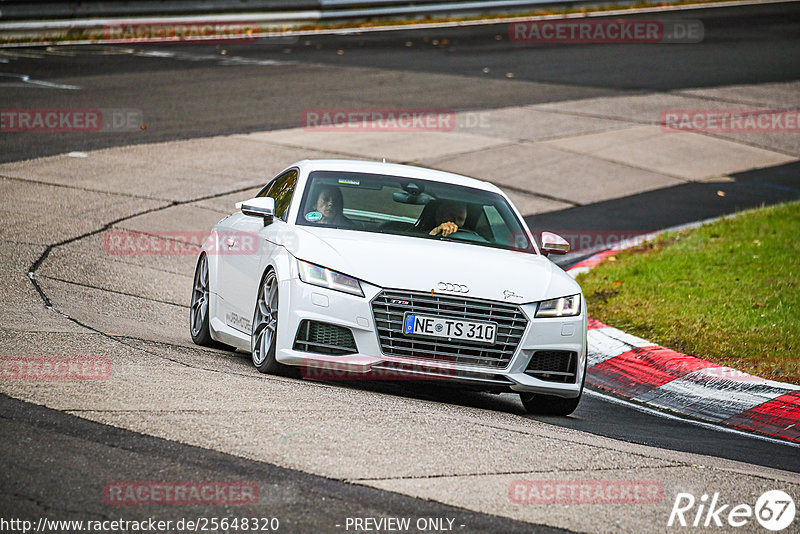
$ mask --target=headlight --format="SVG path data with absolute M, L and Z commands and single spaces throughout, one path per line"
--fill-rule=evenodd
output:
M 300 279 L 306 283 L 363 297 L 364 295 L 358 280 L 344 274 L 316 265 L 298 259 Z
M 580 294 L 575 295 L 548 300 L 540 302 L 535 315 L 537 317 L 560 317 L 575 316 L 579 314 L 581 302 Z

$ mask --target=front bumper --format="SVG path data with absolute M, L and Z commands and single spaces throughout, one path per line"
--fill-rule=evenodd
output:
M 288 298 L 282 298 L 279 314 L 278 349 L 276 359 L 283 364 L 330 370 L 328 376 L 351 379 L 363 375 L 366 380 L 376 376 L 386 379 L 407 380 L 441 380 L 484 389 L 537 393 L 572 398 L 580 395 L 587 353 L 587 317 L 584 305 L 579 316 L 562 318 L 534 318 L 536 304 L 524 304 L 518 306 L 528 323 L 508 363 L 501 367 L 490 367 L 464 363 L 387 355 L 382 351 L 371 302 L 384 289 L 361 281 L 365 298 L 307 284 L 294 277 L 280 282 L 279 292 Z M 300 325 L 305 319 L 344 327 L 352 332 L 358 352 L 339 356 L 293 349 Z M 543 380 L 525 373 L 535 351 L 565 351 L 577 354 L 575 382 L 566 383 Z

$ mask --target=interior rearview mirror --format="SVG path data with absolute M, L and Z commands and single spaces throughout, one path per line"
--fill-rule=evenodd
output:
M 275 210 L 275 203 L 274 198 L 268 197 L 257 197 L 248 200 L 236 203 L 236 208 L 241 210 L 243 214 L 249 216 L 260 217 L 264 219 L 264 224 L 266 225 L 272 222 Z
M 565 254 L 570 251 L 570 246 L 567 240 L 556 234 L 549 232 L 542 232 L 541 239 L 542 246 L 541 249 L 543 254 L 547 255 L 551 253 L 560 255 Z

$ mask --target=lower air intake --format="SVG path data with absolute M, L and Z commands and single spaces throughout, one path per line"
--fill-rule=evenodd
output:
M 525 373 L 545 381 L 564 383 L 573 383 L 576 381 L 577 359 L 577 353 L 568 351 L 536 351 L 533 355 Z
M 350 329 L 332 324 L 308 320 L 303 320 L 300 324 L 293 348 L 294 350 L 331 355 L 341 355 L 358 353 L 353 335 Z

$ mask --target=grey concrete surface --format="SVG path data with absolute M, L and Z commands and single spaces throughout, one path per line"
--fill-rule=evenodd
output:
M 191 290 L 191 279 L 199 247 L 186 247 L 187 252 L 194 250 L 195 254 L 160 256 L 159 261 L 168 257 L 171 261 L 169 267 L 153 262 L 149 266 L 126 261 L 124 256 L 110 258 L 105 250 L 102 238 L 98 236 L 74 243 L 52 252 L 37 274 L 40 280 L 49 279 L 76 284 L 143 298 L 149 301 L 155 301 L 185 306 L 187 292 Z M 91 251 L 83 250 L 86 245 L 93 246 Z
M 456 530 L 465 534 L 492 532 L 515 534 L 559 534 L 565 531 L 444 505 L 439 503 L 309 474 L 218 452 L 186 445 L 96 423 L 74 416 L 0 395 L 0 428 L 5 436 L 14 436 L 15 440 L 0 440 L 0 495 L 3 501 L 4 519 L 8 520 L 7 512 L 36 524 L 40 518 L 84 521 L 88 519 L 142 521 L 149 527 L 148 520 L 171 521 L 172 527 L 154 527 L 162 532 L 195 531 L 192 527 L 176 528 L 178 520 L 205 518 L 249 519 L 240 530 L 253 530 L 253 518 L 277 518 L 280 532 L 340 532 L 348 517 L 398 517 L 411 519 L 446 518 L 453 521 Z M 224 504 L 123 506 L 104 503 L 104 485 L 142 479 L 156 481 L 233 481 L 251 484 L 259 490 L 255 504 L 231 505 Z M 258 520 L 259 531 L 266 523 Z M 51 532 L 54 528 L 39 528 Z
M 41 331 L 46 332 L 79 332 L 82 330 L 72 322 L 45 308 L 39 295 L 28 278 L 27 271 L 46 249 L 41 245 L 31 245 L 23 242 L 4 240 L 0 240 L 0 263 L 3 267 L 0 271 L 0 285 L 3 289 L 4 304 L 0 309 L 0 324 L 3 329 L 32 333 Z
M 6 176 L 85 190 L 181 202 L 263 184 L 289 162 L 304 158 L 327 157 L 331 155 L 309 148 L 299 149 L 264 143 L 252 145 L 247 136 L 227 136 L 172 142 L 168 145 L 140 145 L 93 151 L 86 157 L 58 156 L 5 164 L 3 170 Z
M 571 150 L 545 144 L 523 142 L 450 157 L 423 160 L 424 165 L 464 174 L 492 182 L 502 187 L 533 192 L 546 198 L 557 199 L 576 205 L 587 204 L 675 185 L 682 183 L 681 179 L 597 157 L 577 153 Z M 546 210 L 530 211 L 518 206 L 526 215 Z
M 108 193 L 99 193 L 71 187 L 58 187 L 32 181 L 3 177 L 0 181 L 0 198 L 4 199 L 0 216 L 0 239 L 41 244 L 52 244 L 98 230 L 112 221 L 154 208 L 166 206 L 165 202 Z M 6 176 L 0 170 L 0 176 Z
M 585 472 L 581 470 L 567 472 L 510 474 L 456 477 L 425 478 L 366 482 L 374 487 L 413 495 L 423 498 L 435 498 L 445 492 L 448 497 L 444 502 L 458 506 L 465 506 L 479 498 L 487 509 L 493 509 L 503 516 L 550 524 L 570 524 L 575 530 L 611 534 L 629 530 L 628 519 L 635 516 L 638 525 L 649 525 L 647 532 L 662 532 L 679 531 L 680 527 L 666 528 L 665 507 L 671 509 L 675 495 L 682 491 L 698 496 L 718 493 L 726 495 L 726 503 L 753 503 L 750 487 L 774 487 L 777 481 L 768 476 L 747 474 L 731 477 L 732 472 L 712 466 L 683 465 L 637 469 L 614 469 L 609 471 L 592 473 L 591 480 L 655 481 L 662 484 L 666 502 L 654 504 L 619 504 L 600 506 L 592 504 L 565 504 L 551 505 L 515 503 L 508 498 L 509 489 L 513 483 L 521 481 L 561 481 L 567 479 L 586 480 Z M 756 521 L 736 530 L 746 532 L 763 532 L 764 530 Z M 796 490 L 796 484 L 781 481 L 777 484 L 791 492 Z M 722 514 L 723 531 L 729 529 Z M 457 485 L 459 492 L 445 491 Z M 704 475 L 698 479 L 697 474 L 701 469 Z M 689 524 L 694 518 L 693 514 L 689 519 Z
M 311 150 L 320 148 L 329 152 L 341 154 L 345 157 L 363 159 L 380 160 L 384 158 L 388 161 L 411 163 L 422 159 L 479 150 L 506 143 L 503 139 L 497 139 L 470 133 L 462 133 L 458 131 L 370 131 L 366 129 L 359 131 L 348 131 L 324 129 L 309 129 L 300 128 L 289 130 L 278 130 L 246 135 L 249 139 Z
M 59 311 L 101 332 L 114 336 L 128 336 L 160 339 L 166 343 L 188 345 L 192 342 L 185 327 L 188 322 L 188 308 L 159 300 L 154 301 L 138 295 L 130 297 L 121 291 L 112 293 L 107 290 L 64 282 L 42 277 L 38 282 L 56 305 Z M 186 295 L 190 295 L 191 287 L 191 274 L 176 287 L 183 287 Z
M 706 100 L 716 100 L 729 102 L 733 104 L 749 105 L 757 107 L 776 108 L 792 108 L 797 106 L 797 95 L 800 90 L 800 81 L 789 81 L 778 83 L 732 85 L 702 88 L 684 89 L 678 93 L 702 98 Z
M 646 169 L 690 180 L 696 180 L 796 161 L 796 157 L 691 132 L 666 132 L 657 126 L 643 126 L 634 128 L 547 141 L 548 145 L 566 150 L 595 156 L 641 169 Z
M 556 109 L 528 105 L 526 106 L 506 107 L 489 111 L 461 112 L 457 119 L 458 130 L 518 141 L 537 141 L 587 133 L 629 127 L 629 122 L 560 112 Z
M 538 109 L 584 118 L 601 118 L 635 122 L 645 125 L 658 125 L 663 112 L 670 110 L 798 110 L 797 94 L 800 89 L 800 82 L 791 82 L 756 84 L 676 90 L 666 93 L 652 93 L 619 97 L 601 97 L 558 103 L 541 104 Z M 733 133 L 719 132 L 708 136 L 720 139 L 729 139 L 744 144 L 795 156 L 800 153 L 800 135 L 789 133 Z

